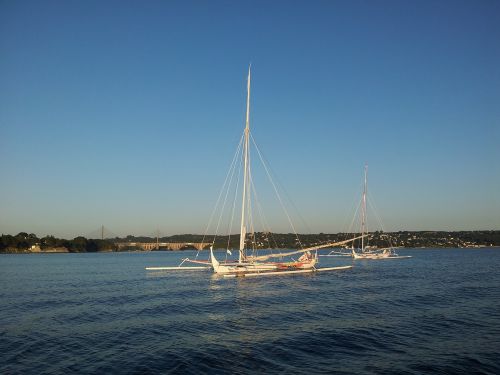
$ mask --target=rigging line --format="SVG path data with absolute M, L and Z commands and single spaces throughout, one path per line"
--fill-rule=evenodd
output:
M 289 223 L 293 230 L 297 240 L 301 248 L 303 247 L 297 232 L 287 211 L 284 205 L 280 195 L 272 178 L 270 174 L 266 164 L 263 159 L 262 155 L 252 135 L 251 137 L 252 141 L 257 151 L 260 158 L 261 162 L 263 165 L 267 175 L 270 181 L 277 196 L 281 206 L 287 217 Z
M 278 249 L 278 253 L 281 253 L 277 242 L 269 224 L 264 213 L 264 211 L 261 204 L 257 194 L 257 190 L 255 187 L 253 180 L 251 181 L 252 187 L 252 191 L 255 199 L 253 200 L 256 202 L 257 210 L 259 214 L 259 218 L 260 218 L 263 229 L 267 231 L 271 238 L 273 242 L 276 249 Z M 270 237 L 266 236 L 266 239 L 269 246 L 267 247 L 270 247 L 270 243 L 269 238 Z
M 263 165 L 264 163 L 269 169 L 269 175 L 275 177 L 276 183 L 279 188 L 284 194 L 288 204 L 290 204 L 294 211 L 294 213 L 298 218 L 303 226 L 305 227 L 308 232 L 313 233 L 308 223 L 301 214 L 301 210 L 299 210 L 294 201 L 291 197 L 286 187 L 282 184 L 280 182 L 273 170 L 270 164 L 266 162 L 266 160 L 262 154 L 260 154 Z M 254 144 L 257 149 L 256 143 L 251 134 L 251 136 Z
M 359 218 L 361 221 L 361 215 L 360 213 L 358 218 L 358 212 L 359 212 L 362 205 L 362 200 L 358 198 L 363 193 L 359 194 L 359 191 L 363 191 L 364 189 L 364 184 L 361 184 L 357 194 L 356 194 L 354 199 L 353 201 L 352 208 L 354 208 L 354 214 L 352 215 L 352 219 L 348 228 L 347 229 L 348 232 L 356 233 L 360 233 L 362 229 L 361 228 L 361 223 L 357 223 L 359 226 L 357 230 L 354 229 L 356 219 Z M 354 246 L 354 241 L 352 244 L 353 248 Z
M 238 171 L 236 173 L 237 178 L 232 201 L 232 206 L 230 215 L 231 217 L 228 223 L 228 227 L 227 231 L 228 235 L 227 241 L 226 250 L 229 250 L 230 246 L 231 238 L 232 228 L 234 221 L 234 217 L 236 210 L 236 201 L 238 194 L 239 186 L 241 178 L 241 174 L 242 164 L 240 154 L 238 156 L 239 163 L 237 163 L 238 167 Z M 225 259 L 227 262 L 229 253 L 230 252 L 226 251 L 225 255 Z M 221 211 L 221 218 L 223 214 Z M 235 172 L 236 170 L 236 164 L 235 166 Z M 229 192 L 229 186 L 228 188 L 228 194 Z M 215 241 L 215 235 L 214 237 L 214 243 Z
M 255 255 L 256 250 L 255 231 L 255 226 L 253 216 L 253 207 L 251 198 L 252 194 L 255 195 L 255 188 L 252 175 L 252 171 L 250 167 L 251 166 L 250 157 L 250 152 L 249 154 L 248 183 L 247 208 L 248 208 L 247 213 L 247 221 L 250 227 L 250 234 L 252 239 L 251 242 L 252 251 L 252 255 Z
M 378 211 L 375 206 L 375 203 L 371 195 L 372 194 L 368 194 L 368 202 L 373 211 L 374 214 L 380 227 L 383 232 L 386 232 L 385 227 L 380 216 L 378 215 Z M 389 236 L 388 237 L 388 242 L 390 247 L 393 247 L 392 242 Z
M 351 203 L 350 207 L 351 207 L 349 211 L 352 215 L 346 216 L 348 217 L 352 217 L 351 223 L 350 224 L 348 228 L 347 225 L 347 220 L 349 219 L 345 219 L 343 229 L 348 231 L 352 231 L 353 229 L 353 224 L 360 206 L 360 201 L 359 196 L 362 195 L 358 192 L 363 190 L 362 189 L 362 184 L 361 187 L 354 196 Z
M 257 191 L 255 187 L 253 179 L 251 179 L 250 184 L 251 184 L 251 188 L 254 199 L 254 204 L 257 208 L 257 210 L 258 216 L 260 220 L 260 224 L 264 231 L 266 228 L 265 216 L 264 218 L 262 207 L 258 198 Z M 256 246 L 254 253 L 257 253 L 259 249 Z M 254 240 L 255 238 L 255 229 L 254 231 Z M 252 222 L 253 224 L 253 220 L 252 218 Z
M 266 233 L 265 232 L 267 244 L 268 245 L 268 249 L 272 249 L 272 247 L 270 246 L 274 245 L 274 249 L 278 249 L 279 248 L 278 243 L 273 233 L 273 231 L 272 233 L 269 226 Z
M 216 212 L 218 206 L 223 192 L 227 182 L 229 175 L 231 171 L 234 167 L 233 166 L 242 144 L 243 138 L 243 136 L 242 136 L 238 145 L 232 161 L 231 163 L 224 182 L 220 190 L 219 195 L 212 211 L 209 221 L 207 225 L 202 239 L 202 243 L 203 243 L 206 237 L 214 216 Z M 198 251 L 196 257 L 197 257 L 200 251 Z
M 236 210 L 236 201 L 238 194 L 239 187 L 241 176 L 242 163 L 240 158 L 240 163 L 238 163 L 238 168 L 236 185 L 235 187 L 233 199 L 233 203 L 231 213 L 231 219 L 229 220 L 227 233 L 228 233 L 227 249 L 229 249 L 230 245 L 231 236 L 233 223 L 234 223 L 234 218 Z M 227 251 L 226 253 L 226 260 L 227 258 Z
M 355 233 L 357 230 L 354 229 L 354 222 L 356 221 L 361 204 L 360 200 L 355 208 L 354 214 L 352 217 L 351 223 L 347 229 L 347 233 Z
M 354 223 L 358 217 L 358 212 L 361 205 L 361 201 L 358 201 L 355 211 L 348 229 L 347 228 L 346 237 L 349 234 L 359 233 L 361 229 L 357 230 L 354 228 L 355 224 Z M 355 243 L 353 240 L 352 247 L 354 247 Z
M 378 216 L 378 211 L 375 206 L 375 203 L 370 193 L 368 193 L 368 200 L 367 198 L 368 203 L 372 209 L 374 214 L 376 218 L 378 223 L 383 231 L 385 231 L 383 223 L 379 215 Z
M 220 224 L 221 224 L 223 216 L 224 216 L 224 211 L 226 206 L 227 200 L 232 183 L 236 168 L 236 163 L 232 166 L 231 170 L 232 170 L 227 187 L 224 197 L 224 200 L 221 209 L 215 232 L 213 243 L 215 242 L 215 239 L 219 233 Z
M 248 187 L 246 199 L 247 199 L 246 223 L 248 223 L 249 229 L 245 234 L 249 234 L 251 239 L 250 246 L 252 251 L 252 255 L 256 254 L 255 253 L 255 247 L 254 242 L 255 236 L 254 237 L 255 230 L 254 232 L 253 216 L 253 212 L 251 204 L 251 197 L 252 191 L 251 187 L 253 186 L 252 180 L 252 176 L 250 168 L 248 168 Z M 251 165 L 250 160 L 250 155 L 249 158 L 249 166 Z
M 256 234 L 254 217 L 253 212 L 254 214 L 254 205 L 251 205 L 250 209 L 251 213 L 251 215 L 250 219 L 252 232 L 253 240 L 253 244 L 252 242 L 253 248 L 253 254 L 255 255 L 258 250 L 255 232 Z M 255 197 L 256 195 L 256 191 L 254 183 L 254 181 L 252 173 L 250 173 L 250 196 L 252 193 Z M 257 210 L 258 212 L 258 207 Z
M 270 227 L 265 216 L 263 209 L 257 194 L 257 190 L 256 190 L 254 185 L 253 180 L 251 181 L 252 185 L 252 190 L 254 197 L 254 201 L 256 205 L 263 231 L 267 231 L 267 232 L 271 233 Z M 269 246 L 269 239 L 267 238 L 266 237 L 267 241 L 267 242 Z
M 254 197 L 254 201 L 257 207 L 257 212 L 258 212 L 262 227 L 263 227 L 264 231 L 266 231 L 270 234 L 275 246 L 275 248 L 279 248 L 278 247 L 276 240 L 273 235 L 271 228 L 265 216 L 264 211 L 260 202 L 260 200 L 257 193 L 253 179 L 251 180 L 252 192 L 252 193 Z M 268 237 L 266 237 L 267 242 L 270 248 L 270 242 Z
M 264 211 L 257 193 L 253 179 L 252 179 L 251 183 L 252 187 L 252 192 L 254 196 L 254 201 L 257 207 L 257 211 L 259 215 L 260 220 L 263 230 L 268 232 L 268 235 L 269 233 L 274 243 L 276 249 L 278 247 L 277 243 L 270 226 L 264 213 Z M 266 235 L 266 239 L 269 246 L 270 248 L 270 242 L 268 237 Z

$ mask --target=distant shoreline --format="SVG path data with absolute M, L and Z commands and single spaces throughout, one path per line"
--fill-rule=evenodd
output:
M 0 251 L 0 254 L 17 254 L 21 255 L 36 254 L 83 254 L 120 253 L 175 253 L 187 251 L 195 251 L 195 249 L 169 250 L 170 249 L 150 250 L 135 250 L 113 251 L 105 250 L 107 251 L 83 252 L 72 252 L 66 249 L 50 249 L 37 251 L 25 250 L 14 250 L 10 249 L 7 251 Z M 398 249 L 409 250 L 472 250 L 495 249 L 500 249 L 500 246 L 478 246 L 474 247 L 398 247 Z M 278 249 L 258 249 L 261 250 L 286 250 L 290 248 L 280 248 Z M 216 250 L 227 250 L 223 248 L 217 248 Z M 323 249 L 328 250 L 329 248 Z
M 128 236 L 109 239 L 88 239 L 82 236 L 78 236 L 71 240 L 62 239 L 48 235 L 39 239 L 34 233 L 22 232 L 14 236 L 2 234 L 0 238 L 0 253 L 66 253 L 147 251 L 180 251 L 192 249 L 206 249 L 212 246 L 216 249 L 237 249 L 240 245 L 240 235 L 223 236 L 188 234 L 173 235 L 164 237 Z M 491 248 L 500 246 L 500 230 L 486 230 L 484 231 L 461 231 L 453 232 L 431 231 L 407 231 L 391 232 L 375 231 L 369 233 L 364 245 L 381 248 L 391 247 L 408 249 L 445 248 L 465 248 L 469 249 L 484 248 Z M 262 249 L 268 248 L 279 249 L 288 249 L 307 248 L 325 244 L 343 242 L 355 237 L 355 233 L 331 233 L 303 234 L 264 232 L 256 232 L 246 237 L 245 246 L 249 248 Z M 358 240 L 353 243 L 353 247 L 361 247 Z

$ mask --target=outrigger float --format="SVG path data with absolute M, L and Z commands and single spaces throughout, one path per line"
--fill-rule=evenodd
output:
M 164 267 L 145 267 L 146 270 L 151 271 L 166 271 L 183 270 L 181 271 L 190 270 L 206 270 L 212 268 L 209 266 L 204 267 L 198 266 L 174 266 L 170 267 L 166 266 Z

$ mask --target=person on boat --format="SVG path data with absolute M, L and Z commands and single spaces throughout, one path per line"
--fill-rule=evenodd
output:
M 310 251 L 308 251 L 304 253 L 298 260 L 301 262 L 307 262 L 312 260 L 312 255 Z

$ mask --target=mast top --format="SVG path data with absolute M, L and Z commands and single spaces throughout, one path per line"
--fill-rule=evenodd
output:
M 245 131 L 248 132 L 249 130 L 249 122 L 250 102 L 250 95 L 251 75 L 251 65 L 250 63 L 248 71 L 247 84 L 247 103 L 246 116 L 246 120 Z

